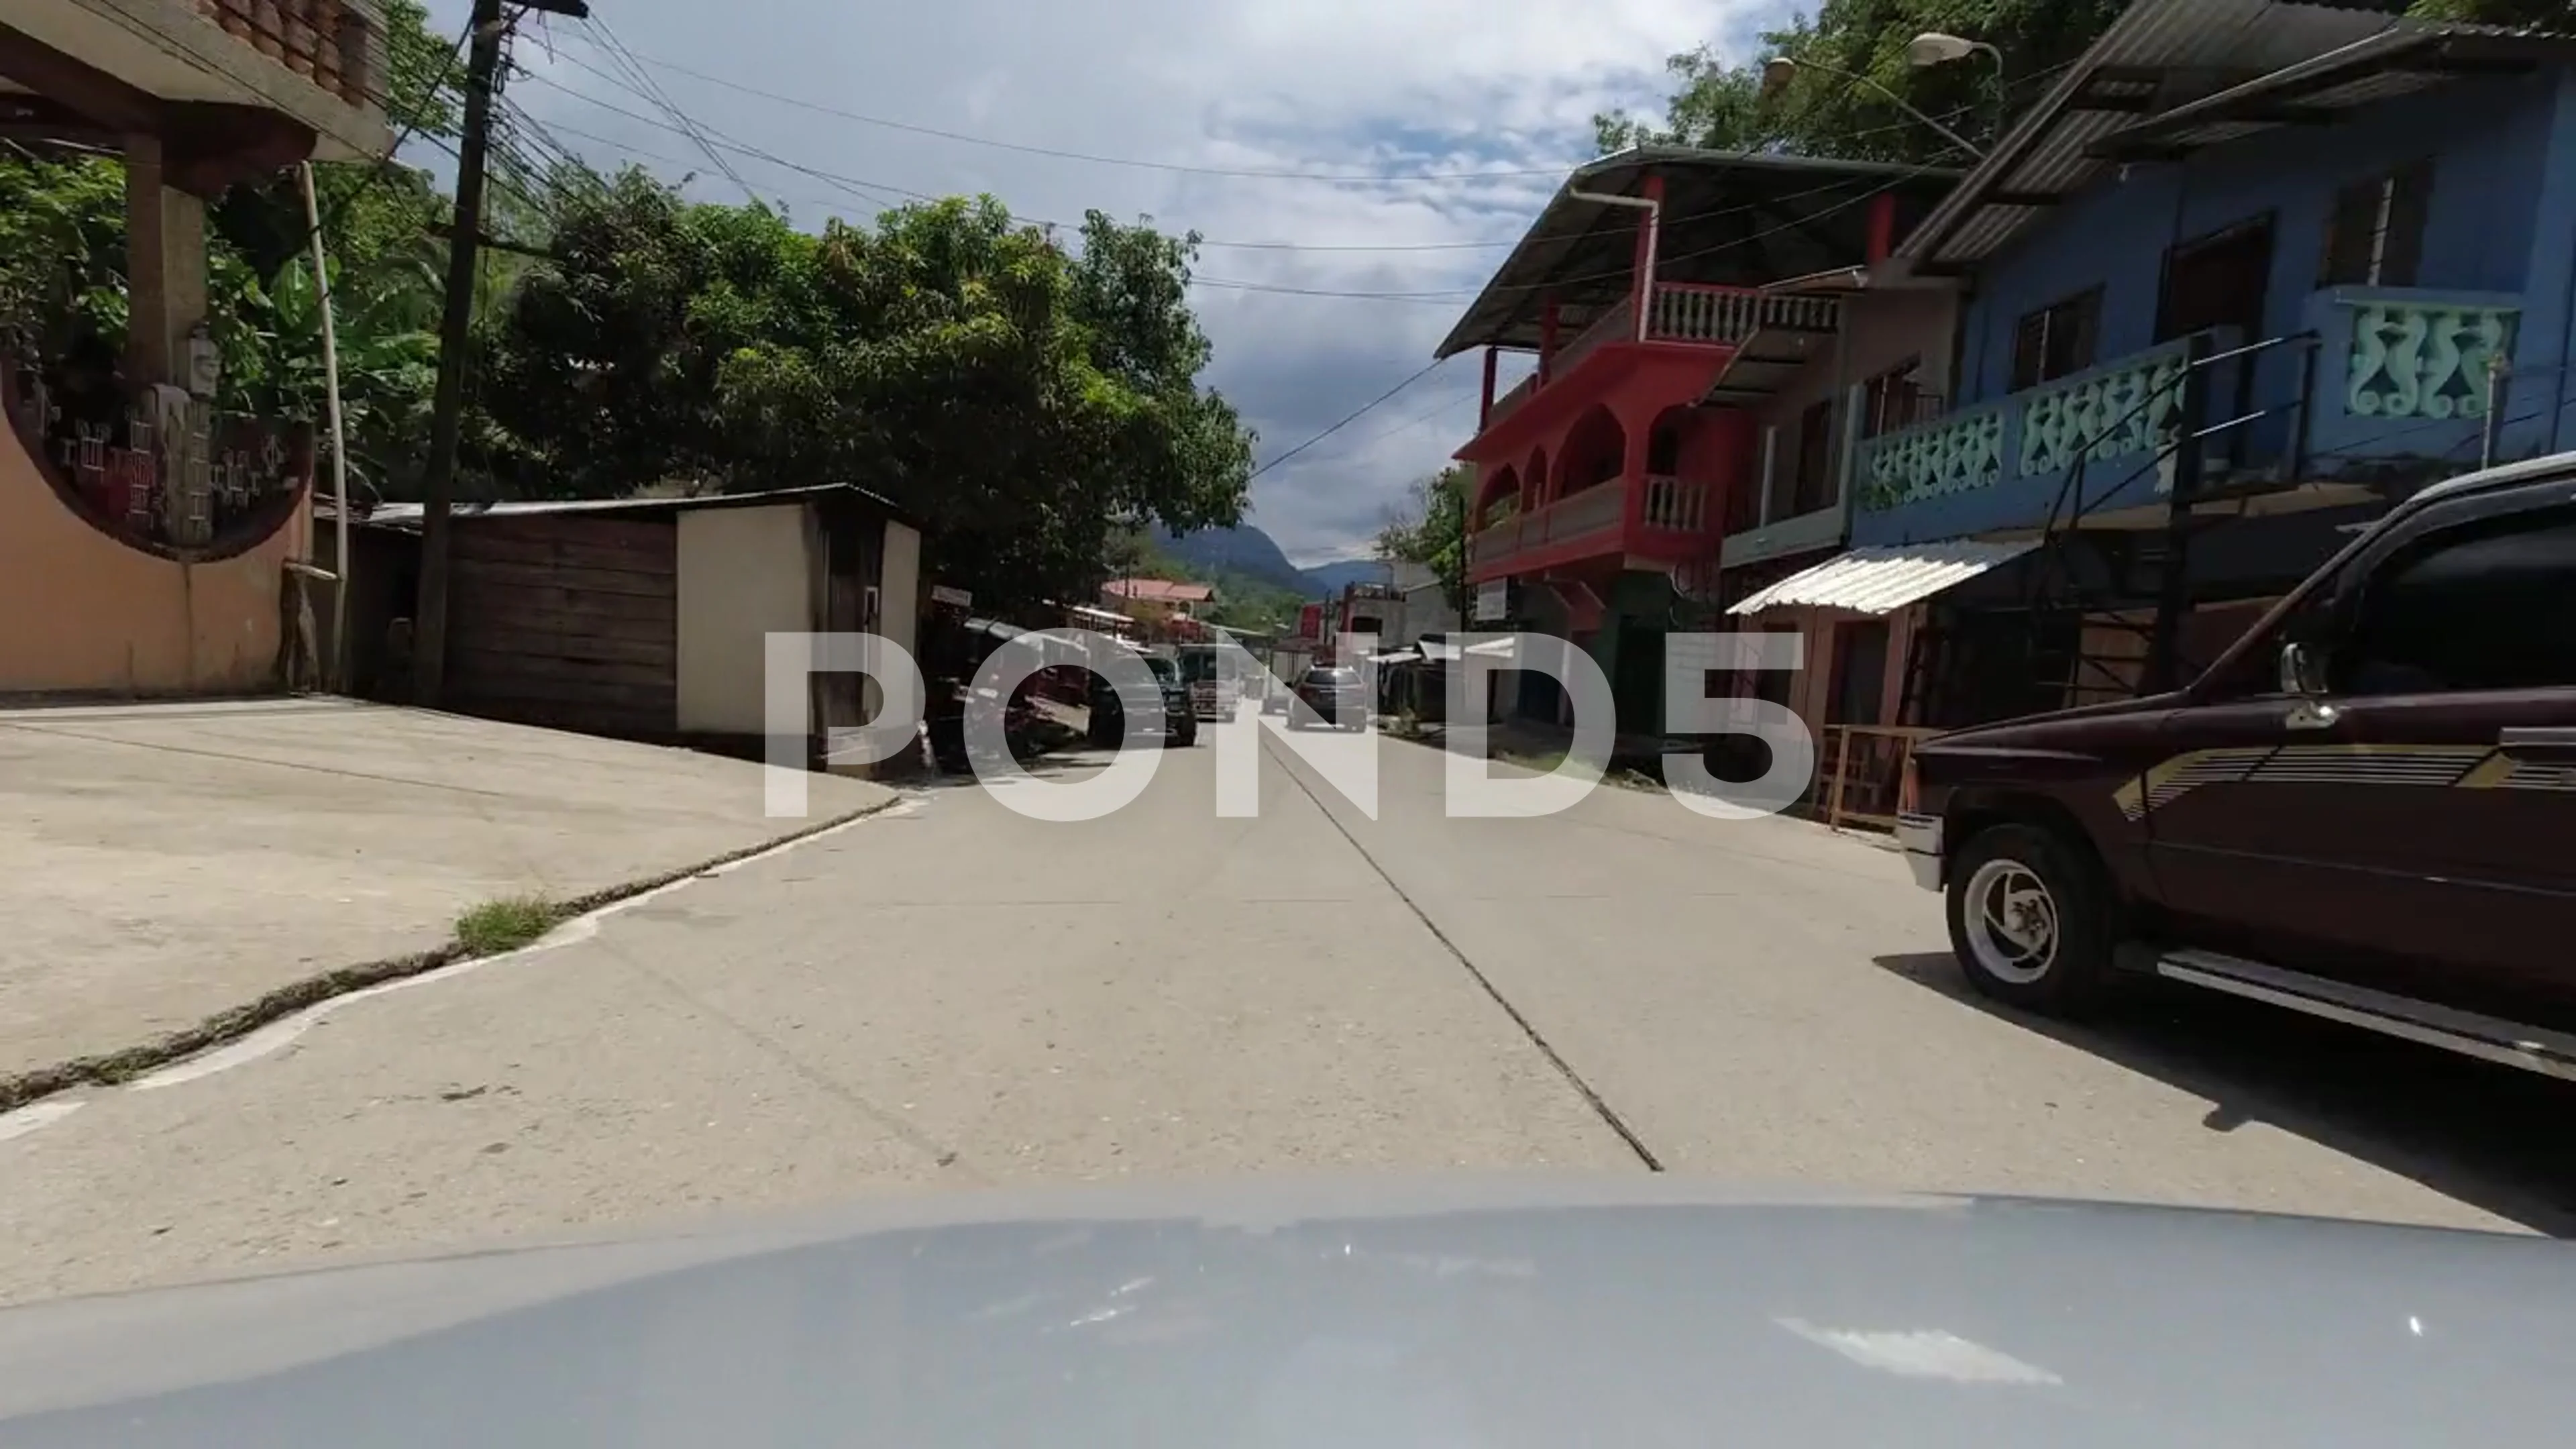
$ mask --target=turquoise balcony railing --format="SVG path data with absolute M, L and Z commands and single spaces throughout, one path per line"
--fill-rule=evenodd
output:
M 2071 469 L 2087 467 L 2087 507 L 2135 492 L 2150 497 L 2161 476 L 2154 462 L 2176 435 L 2189 339 L 2179 339 L 2089 370 L 1868 441 L 1858 455 L 1860 486 L 1852 534 L 1855 543 L 1908 542 L 2035 524 L 2049 514 Z M 2212 337 L 2213 347 L 2232 346 L 2227 333 Z

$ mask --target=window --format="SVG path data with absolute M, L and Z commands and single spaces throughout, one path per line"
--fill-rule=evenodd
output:
M 2432 161 L 2422 159 L 2392 172 L 2343 187 L 2337 192 L 2329 220 L 2319 286 L 2349 285 L 2407 287 L 2416 285 L 2433 175 Z
M 1831 473 L 1833 408 L 1830 400 L 1821 400 L 1802 410 L 1799 419 L 1789 516 L 1800 516 L 1831 506 L 1835 499 Z
M 2025 315 L 2017 326 L 2010 391 L 2021 391 L 2089 368 L 2095 361 L 2102 290 L 2098 287 Z
M 1868 438 L 1905 428 L 1929 416 L 1928 405 L 1930 396 L 1921 385 L 1921 358 L 1914 357 L 1869 379 L 1863 386 L 1863 413 L 1860 421 L 1861 437 Z
M 2338 694 L 2373 695 L 2576 687 L 2576 507 L 2528 511 L 2439 531 L 2392 556 L 2374 570 L 2350 608 L 2351 625 L 2333 659 L 2332 682 Z
M 2268 215 L 2177 245 L 2166 253 L 2156 336 L 2159 343 L 2221 326 L 2237 328 L 2240 341 L 2252 341 L 2264 335 L 2265 303 L 2272 257 L 2272 223 Z

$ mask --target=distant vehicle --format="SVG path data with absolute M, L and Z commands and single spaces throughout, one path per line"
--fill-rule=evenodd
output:
M 1322 666 L 1309 669 L 1296 687 L 1295 700 L 1289 711 L 1289 729 L 1302 729 L 1311 721 L 1337 728 L 1366 729 L 1372 707 L 1359 670 L 1348 666 Z
M 1169 744 L 1185 747 L 1195 746 L 1198 723 L 1174 660 L 1157 655 L 1139 655 L 1157 684 L 1155 696 L 1130 699 L 1098 672 L 1091 675 L 1089 744 L 1097 748 L 1115 748 L 1124 741 L 1126 715 L 1131 708 L 1155 723 L 1150 728 Z
M 2391 511 L 2289 595 L 2200 678 L 2176 692 L 1977 727 L 1927 740 L 1914 754 L 1914 803 L 1896 830 L 1920 883 L 1945 892 L 1952 944 L 1970 982 L 1986 994 L 2029 1009 L 2079 1010 L 2125 970 L 2242 997 L 2565 1079 L 2576 1072 L 2576 694 L 2576 453 L 2438 483 Z
M 1222 721 L 1232 719 L 1240 702 L 1241 683 L 1234 672 L 1232 663 L 1216 644 L 1194 644 L 1180 645 L 1177 652 L 1180 677 L 1187 687 L 1191 708 L 1199 719 Z

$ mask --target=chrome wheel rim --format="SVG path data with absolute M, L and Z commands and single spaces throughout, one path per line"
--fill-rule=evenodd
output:
M 1999 859 L 1981 864 L 1965 885 L 1962 902 L 1965 933 L 1978 966 L 1995 978 L 2015 985 L 2037 982 L 2052 968 L 2060 947 L 2060 918 L 2055 898 L 2039 875 L 2018 861 Z

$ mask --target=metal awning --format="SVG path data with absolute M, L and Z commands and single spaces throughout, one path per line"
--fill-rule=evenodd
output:
M 2393 14 L 2394 3 L 2290 3 L 2286 0 L 2134 0 L 1990 150 L 1987 157 L 1895 249 L 1895 258 L 1916 274 L 1957 273 L 1995 254 L 2027 227 L 2095 180 L 2111 163 L 2097 153 L 2097 142 L 2179 108 L 2383 35 L 2503 35 L 2502 28 L 2424 22 Z
M 1727 609 L 1730 615 L 1750 615 L 1773 607 L 1796 606 L 1836 608 L 1871 614 L 1886 614 L 1965 582 L 2038 547 L 2038 539 L 2001 542 L 1967 540 L 1857 548 L 1765 588 Z
M 1575 168 L 1434 354 L 1442 359 L 1481 345 L 1533 350 L 1541 344 L 1543 295 L 1557 299 L 1559 337 L 1570 340 L 1606 309 L 1623 303 L 1633 288 L 1638 208 L 1588 200 L 1576 193 L 1643 197 L 1649 176 L 1663 182 L 1662 233 L 1656 270 L 1658 281 L 1747 286 L 1849 264 L 1868 251 L 1869 209 L 1858 204 L 1883 191 L 1896 194 L 1900 232 L 1953 185 L 1961 173 L 1944 168 L 1665 146 L 1634 147 Z
M 2191 151 L 2283 126 L 2326 123 L 2362 106 L 2432 88 L 2465 77 L 2510 77 L 2576 59 L 2576 39 L 2556 36 L 2392 29 L 2163 113 L 2150 120 L 2118 130 L 2096 142 L 2091 154 L 2112 161 L 2174 160 Z

